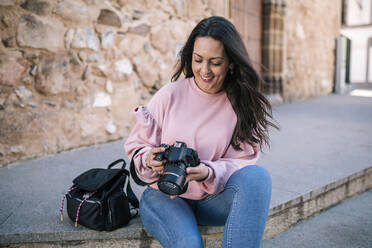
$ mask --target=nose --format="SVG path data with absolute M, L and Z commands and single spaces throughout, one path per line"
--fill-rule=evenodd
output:
M 207 75 L 211 72 L 209 64 L 207 61 L 206 61 L 202 63 L 201 72 L 202 75 Z

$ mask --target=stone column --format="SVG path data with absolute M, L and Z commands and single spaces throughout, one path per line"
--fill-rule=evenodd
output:
M 264 94 L 273 95 L 281 95 L 283 92 L 284 70 L 285 66 L 284 54 L 285 50 L 284 44 L 284 19 L 286 3 L 285 0 L 263 0 L 263 17 L 262 58 L 263 69 L 262 74 L 263 78 L 266 82 L 263 87 Z

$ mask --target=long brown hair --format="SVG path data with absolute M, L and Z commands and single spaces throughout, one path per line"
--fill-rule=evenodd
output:
M 251 144 L 257 143 L 261 145 L 263 143 L 269 145 L 269 139 L 268 130 L 269 126 L 279 129 L 277 125 L 270 121 L 272 118 L 272 109 L 270 103 L 260 91 L 263 81 L 253 67 L 243 42 L 238 32 L 232 23 L 223 17 L 214 16 L 204 19 L 198 23 L 189 36 L 187 41 L 180 53 L 180 59 L 176 71 L 172 77 L 172 81 L 176 81 L 183 72 L 186 77 L 193 77 L 192 66 L 192 55 L 196 38 L 201 37 L 210 37 L 221 42 L 224 46 L 225 51 L 233 68 L 227 74 L 222 87 L 225 91 L 237 116 L 237 123 L 231 141 L 233 148 L 237 150 L 241 150 L 240 145 L 241 142 L 247 142 Z

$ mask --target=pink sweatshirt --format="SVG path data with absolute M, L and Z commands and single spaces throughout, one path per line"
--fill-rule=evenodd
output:
M 145 160 L 150 149 L 163 143 L 172 145 L 177 141 L 185 142 L 189 148 L 196 150 L 202 163 L 209 167 L 209 176 L 203 181 L 190 181 L 187 191 L 181 197 L 195 200 L 204 198 L 209 194 L 219 193 L 223 190 L 227 181 L 233 172 L 245 166 L 255 164 L 259 156 L 260 149 L 259 145 L 252 146 L 247 143 L 240 144 L 242 151 L 237 151 L 229 144 L 237 121 L 237 117 L 225 92 L 210 94 L 206 93 L 199 89 L 192 77 L 165 85 L 157 92 L 150 101 L 147 107 L 141 106 L 134 110 L 137 121 L 126 142 L 124 147 L 130 159 L 138 148 L 144 147 L 134 159 L 138 175 L 145 181 L 150 182 L 158 178 L 158 174 L 146 166 Z M 156 183 L 150 186 L 157 188 Z

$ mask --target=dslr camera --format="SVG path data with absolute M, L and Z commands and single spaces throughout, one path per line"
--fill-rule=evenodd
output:
M 155 160 L 160 161 L 165 160 L 165 166 L 162 174 L 161 174 L 157 184 L 160 191 L 161 191 L 169 195 L 179 195 L 187 191 L 187 184 L 185 187 L 186 172 L 186 168 L 190 167 L 194 167 L 200 164 L 200 160 L 196 151 L 192 149 L 187 147 L 186 143 L 177 141 L 174 145 L 161 144 L 160 146 L 165 148 L 165 152 L 156 153 Z

